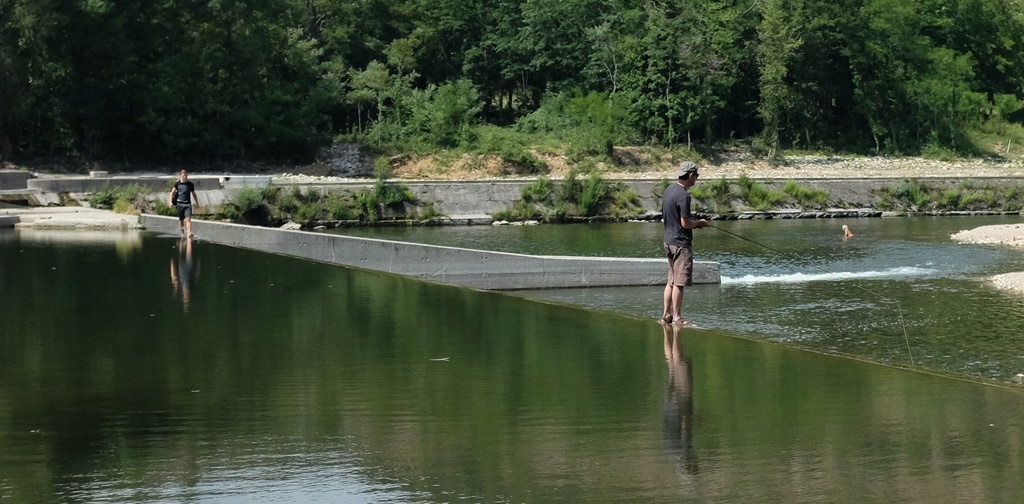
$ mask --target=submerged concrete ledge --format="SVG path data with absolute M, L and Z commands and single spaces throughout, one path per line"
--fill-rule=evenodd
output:
M 537 256 L 353 237 L 313 232 L 257 227 L 217 222 L 193 220 L 193 231 L 203 241 L 347 266 L 396 274 L 447 284 L 494 290 L 624 286 L 651 286 L 664 284 L 667 271 L 666 260 L 659 258 L 613 258 L 562 256 Z M 140 222 L 146 230 L 174 235 L 179 234 L 177 218 L 142 214 Z M 715 284 L 721 281 L 718 263 L 698 261 L 695 265 L 694 284 Z
M 137 216 L 120 214 L 105 210 L 94 209 L 85 207 L 12 207 L 10 208 L 0 208 L 0 227 L 8 227 L 59 230 L 134 230 L 140 228 Z

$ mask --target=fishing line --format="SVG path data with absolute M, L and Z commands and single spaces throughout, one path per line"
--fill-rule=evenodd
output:
M 893 304 L 896 306 L 908 353 L 912 367 L 916 367 L 909 342 L 906 326 L 902 313 L 902 309 L 898 300 L 891 299 L 867 288 L 859 285 L 854 286 L 868 293 L 881 299 L 883 302 Z M 731 232 L 716 226 L 709 223 L 708 226 L 733 237 L 753 244 L 779 254 L 797 262 L 803 262 L 802 258 L 793 254 L 785 252 L 756 241 Z M 828 274 L 834 273 L 818 266 L 811 264 L 809 266 L 822 272 Z

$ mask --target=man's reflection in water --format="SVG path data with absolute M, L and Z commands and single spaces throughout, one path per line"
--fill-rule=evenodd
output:
M 173 290 L 176 296 L 180 293 L 183 305 L 183 310 L 187 313 L 189 309 L 191 293 L 191 286 L 194 276 L 192 254 L 192 239 L 183 236 L 179 241 L 177 258 L 172 257 L 170 263 L 170 273 Z
M 683 353 L 679 326 L 663 324 L 665 355 L 668 367 L 669 381 L 665 404 L 665 435 L 668 449 L 675 458 L 681 470 L 686 474 L 697 474 L 697 465 L 692 450 L 693 396 L 691 362 L 685 358 Z

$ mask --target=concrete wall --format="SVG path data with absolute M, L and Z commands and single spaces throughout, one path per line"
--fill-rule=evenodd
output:
M 521 197 L 523 188 L 534 180 L 495 180 L 491 181 L 469 181 L 447 182 L 440 181 L 406 182 L 411 191 L 421 200 L 434 203 L 436 209 L 453 218 L 488 215 L 509 208 Z M 827 212 L 811 211 L 802 214 L 793 211 L 781 212 L 790 217 L 818 217 L 856 215 L 864 215 L 863 211 L 850 209 L 871 209 L 881 201 L 879 190 L 895 187 L 903 178 L 888 179 L 800 179 L 795 181 L 802 186 L 828 192 Z M 635 192 L 643 209 L 649 213 L 661 213 L 661 193 L 665 182 L 660 179 L 621 180 Z M 275 184 L 325 192 L 336 191 L 356 191 L 372 186 L 373 181 L 359 182 L 331 183 L 274 179 Z M 972 178 L 970 182 L 978 186 L 990 185 L 997 187 L 1024 185 L 1024 178 Z M 930 187 L 942 189 L 961 186 L 964 180 L 955 178 L 919 178 L 918 181 Z M 788 180 L 760 179 L 756 181 L 773 190 L 781 191 Z M 742 212 L 749 209 L 736 205 L 732 210 Z
M 32 176 L 30 172 L 15 170 L 0 170 L 0 191 L 7 190 L 27 189 L 27 182 Z
M 176 180 L 176 176 L 117 176 L 113 177 L 79 177 L 32 179 L 27 181 L 27 187 L 55 193 L 93 193 L 116 187 L 128 185 L 135 185 L 152 190 L 155 193 L 169 194 L 172 181 Z M 189 180 L 193 182 L 197 191 L 203 191 L 219 189 L 222 183 L 220 177 L 195 177 L 190 176 Z
M 466 219 L 475 223 L 498 211 L 510 208 L 521 196 L 523 188 L 534 180 L 448 181 L 404 182 L 421 201 L 433 203 L 436 209 L 455 220 Z M 234 200 L 243 187 L 261 187 L 272 184 L 288 188 L 295 186 L 304 191 L 333 192 L 339 191 L 356 192 L 372 187 L 375 182 L 371 179 L 356 180 L 276 178 L 268 176 L 198 176 L 189 177 L 196 184 L 198 204 L 195 210 L 198 215 L 214 213 L 219 206 Z M 805 187 L 824 190 L 828 193 L 827 211 L 798 212 L 785 210 L 777 212 L 780 216 L 794 218 L 848 216 L 852 209 L 870 209 L 880 202 L 879 190 L 896 186 L 902 179 L 802 179 L 795 181 Z M 126 177 L 102 178 L 79 177 L 54 179 L 29 179 L 27 191 L 34 192 L 29 204 L 56 204 L 62 197 L 85 203 L 91 193 L 120 185 L 134 184 L 152 188 L 157 198 L 169 191 L 171 176 Z M 635 192 L 642 207 L 649 213 L 660 213 L 660 197 L 665 181 L 658 179 L 621 180 Z M 976 186 L 1004 187 L 1024 185 L 1024 178 L 973 178 L 969 181 Z M 920 182 L 934 188 L 951 188 L 962 184 L 964 180 L 955 178 L 919 178 Z M 787 180 L 761 179 L 757 181 L 774 190 L 781 190 Z M 745 211 L 744 207 L 734 206 L 733 211 Z
M 609 258 L 523 255 L 342 236 L 329 234 L 255 227 L 208 221 L 193 221 L 193 229 L 199 240 L 335 264 L 403 275 L 441 283 L 495 290 L 614 286 L 663 285 L 667 274 L 667 262 L 660 258 Z M 147 230 L 174 235 L 179 234 L 177 218 L 143 215 L 139 221 Z M 695 265 L 694 283 L 721 283 L 718 263 L 698 261 Z

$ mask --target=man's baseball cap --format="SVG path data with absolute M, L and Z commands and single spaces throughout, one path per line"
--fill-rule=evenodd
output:
M 698 168 L 696 164 L 690 161 L 686 161 L 681 163 L 676 173 L 677 178 L 687 177 L 689 173 L 698 174 Z

